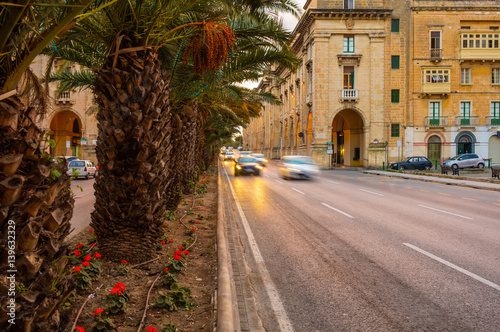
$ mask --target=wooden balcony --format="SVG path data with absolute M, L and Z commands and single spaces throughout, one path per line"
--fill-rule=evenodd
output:
M 451 86 L 450 82 L 445 82 L 441 83 L 422 83 L 422 93 L 427 94 L 449 94 L 451 91 Z
M 476 60 L 487 61 L 485 60 L 495 61 L 500 60 L 500 32 L 493 30 L 460 30 L 459 60 Z

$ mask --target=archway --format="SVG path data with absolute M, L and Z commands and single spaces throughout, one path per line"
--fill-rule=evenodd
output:
M 310 148 L 312 143 L 312 112 L 309 112 L 307 122 L 307 133 L 306 131 L 307 137 L 307 146 L 308 152 Z
M 428 156 L 427 154 L 428 159 L 432 161 L 434 163 L 437 159 L 439 163 L 441 158 L 442 148 L 442 143 L 441 138 L 437 135 L 432 135 L 428 140 Z
M 500 137 L 496 136 L 492 136 L 489 138 L 488 145 L 488 158 L 491 158 L 491 164 L 500 164 Z
M 458 155 L 466 153 L 474 153 L 475 151 L 475 147 L 476 139 L 473 133 L 466 131 L 462 132 L 460 132 L 455 139 L 455 140 L 457 147 L 456 154 Z
M 363 160 L 362 158 L 364 146 L 363 145 L 364 140 L 363 119 L 357 111 L 352 109 L 345 109 L 336 114 L 332 122 L 332 140 L 334 153 L 332 156 L 332 163 L 349 166 L 363 166 Z
M 52 119 L 50 125 L 50 137 L 55 143 L 55 147 L 51 148 L 51 156 L 76 156 L 81 157 L 81 148 L 80 141 L 82 137 L 82 122 L 76 113 L 67 110 L 57 113 Z

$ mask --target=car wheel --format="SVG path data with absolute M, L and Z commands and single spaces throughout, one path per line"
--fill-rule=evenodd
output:
M 405 169 L 405 167 L 403 166 L 399 166 L 399 170 L 404 171 Z
M 482 163 L 480 163 L 476 166 L 480 169 L 483 169 L 484 168 L 484 164 Z
M 235 168 L 234 172 L 234 176 L 238 176 L 238 172 Z
M 90 175 L 88 171 L 85 177 L 86 180 L 89 180 L 90 179 Z
M 431 168 L 431 166 L 427 165 L 426 167 L 425 165 L 425 170 L 430 170 Z
M 459 168 L 457 164 L 454 164 L 450 167 L 454 170 L 457 170 Z
M 256 176 L 260 176 L 260 171 L 257 171 L 256 174 Z

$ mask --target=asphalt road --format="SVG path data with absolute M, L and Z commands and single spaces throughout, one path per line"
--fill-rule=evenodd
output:
M 74 179 L 71 184 L 71 189 L 75 196 L 75 202 L 72 219 L 70 221 L 73 230 L 69 236 L 69 238 L 76 235 L 84 228 L 89 227 L 90 219 L 90 214 L 94 209 L 95 198 L 93 185 L 95 181 L 94 179 L 84 180 L 86 179 Z
M 233 176 L 230 162 L 225 168 L 242 213 L 239 232 L 245 235 L 246 257 L 253 283 L 254 294 L 264 329 L 270 331 L 500 331 L 500 193 L 459 187 L 376 176 L 350 171 L 325 171 L 314 181 L 287 181 L 280 178 L 274 166 L 268 167 L 259 176 Z

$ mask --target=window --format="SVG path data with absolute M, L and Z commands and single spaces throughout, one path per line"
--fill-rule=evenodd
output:
M 497 102 L 491 102 L 491 125 L 500 125 L 500 101 L 495 101 Z
M 470 101 L 466 101 L 464 102 L 460 102 L 460 124 L 463 125 L 470 125 L 471 109 L 471 103 Z
M 400 125 L 398 124 L 391 124 L 391 137 L 400 137 Z
M 433 58 L 441 58 L 441 31 L 430 31 L 430 57 Z
M 400 56 L 396 55 L 391 57 L 391 68 L 394 69 L 399 69 L 400 67 Z
M 394 103 L 399 103 L 400 91 L 399 89 L 394 89 L 392 90 L 391 91 L 391 102 Z
M 430 118 L 429 121 L 429 125 L 439 125 L 440 123 L 440 109 L 441 103 L 439 102 L 430 102 L 429 105 L 429 114 Z
M 399 19 L 392 19 L 391 22 L 391 32 L 399 32 Z
M 471 69 L 469 68 L 461 68 L 461 84 L 471 84 Z
M 492 68 L 492 84 L 500 84 L 500 68 Z
M 345 9 L 354 9 L 354 0 L 344 0 L 343 3 L 344 4 L 343 7 Z
M 354 89 L 354 79 L 355 75 L 354 70 L 354 66 L 344 66 L 344 74 L 343 89 Z
M 423 75 L 424 83 L 448 83 L 450 82 L 449 77 L 450 70 L 448 69 L 425 69 Z
M 344 53 L 354 53 L 354 35 L 344 35 L 344 39 L 343 50 Z
M 460 34 L 461 42 L 460 44 L 462 49 L 500 49 L 500 34 L 496 30 L 492 30 L 492 33 L 486 34 L 470 33 Z

